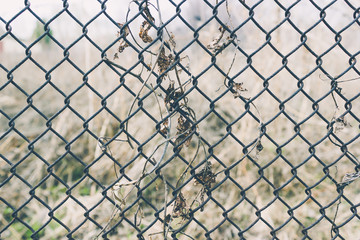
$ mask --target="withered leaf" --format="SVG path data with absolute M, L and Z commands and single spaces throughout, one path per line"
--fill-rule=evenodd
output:
M 152 16 L 148 7 L 147 6 L 144 8 L 144 12 L 147 18 L 152 22 L 156 21 L 155 20 L 153 16 Z
M 152 27 L 151 22 L 152 24 L 155 20 L 151 14 L 149 8 L 146 6 L 143 11 L 148 19 L 148 20 L 143 21 L 143 22 L 140 27 L 139 37 L 143 40 L 144 43 L 149 43 L 153 41 L 152 37 L 149 36 L 148 32 L 151 28 Z
M 125 33 L 125 36 L 128 36 L 129 34 L 129 29 L 127 25 L 124 29 L 123 27 Z M 121 29 L 123 26 L 124 26 L 124 24 L 118 23 L 117 23 Z M 118 36 L 122 35 L 121 34 L 120 30 L 119 32 L 118 30 Z
M 168 129 L 169 125 L 168 119 L 164 120 L 164 121 L 160 126 L 160 132 L 166 135 L 168 133 Z
M 130 35 L 129 34 L 129 30 L 127 25 L 125 28 L 123 28 L 125 33 L 125 37 L 124 35 L 119 41 L 119 43 L 118 52 L 114 54 L 114 59 L 120 58 L 118 54 L 123 52 L 125 48 L 127 48 L 129 46 L 127 42 L 124 40 L 126 36 Z M 119 27 L 121 27 L 121 29 L 124 25 L 125 24 L 118 23 Z M 121 31 L 118 31 L 117 35 L 118 37 L 121 36 Z
M 184 132 L 188 130 L 191 126 L 190 121 L 182 115 L 180 115 L 178 119 L 178 123 L 177 128 L 179 134 Z
M 234 40 L 235 39 L 229 36 L 224 40 L 223 39 L 224 35 L 226 31 L 226 29 L 222 26 L 221 25 L 218 29 L 220 33 L 219 34 L 216 38 L 215 37 L 211 43 L 207 45 L 207 47 L 210 51 L 211 49 L 213 53 L 217 53 L 222 51 L 230 42 Z
M 247 89 L 243 88 L 243 83 L 241 82 L 239 83 L 234 83 L 233 85 L 233 89 L 232 91 L 234 98 L 237 98 L 241 96 L 241 92 L 247 91 Z
M 177 131 L 177 135 L 180 135 L 176 138 L 175 143 L 175 144 L 180 146 L 177 147 L 180 149 L 184 148 L 183 147 L 184 144 L 187 148 L 190 145 L 192 137 L 192 136 L 193 135 L 189 136 L 191 131 L 191 125 L 190 121 L 186 118 L 184 116 L 180 115 L 178 119 Z M 183 143 L 182 142 L 187 138 L 189 138 Z M 181 145 L 178 144 L 182 143 Z
M 346 120 L 344 116 L 340 116 L 342 117 L 339 117 L 335 119 L 334 128 L 334 132 L 338 132 L 342 130 L 347 127 L 352 127 L 352 125 Z
M 183 195 L 181 191 L 177 196 L 175 201 L 174 208 L 174 213 L 173 217 L 175 218 L 179 217 L 188 218 L 187 210 L 187 206 L 185 197 Z
M 195 182 L 194 184 L 196 185 L 200 184 L 206 186 L 207 188 L 211 188 L 212 183 L 215 183 L 216 181 L 216 175 L 212 172 L 211 167 L 211 163 L 209 162 L 207 162 L 205 166 L 199 173 L 195 174 Z
M 159 73 L 161 74 L 168 69 L 171 64 L 172 64 L 174 59 L 171 53 L 170 55 L 169 53 L 168 57 L 165 53 L 165 48 L 162 48 L 160 51 L 159 57 L 158 59 Z
M 177 47 L 176 46 L 175 37 L 173 33 L 171 33 L 169 40 L 169 41 L 173 48 Z
M 143 41 L 145 43 L 149 43 L 153 41 L 153 40 L 148 34 L 148 32 L 151 28 L 152 27 L 150 23 L 146 21 L 144 21 L 140 27 L 139 36 Z
M 175 82 L 171 81 L 166 91 L 166 95 L 164 100 L 165 102 L 166 107 L 171 111 L 176 107 L 175 102 L 183 95 L 181 91 L 182 90 L 176 91 L 175 91 L 174 87 L 174 83 Z

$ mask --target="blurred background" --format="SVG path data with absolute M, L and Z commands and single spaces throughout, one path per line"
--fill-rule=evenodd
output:
M 314 239 L 331 239 L 332 220 L 335 215 L 339 196 L 334 181 L 341 182 L 346 173 L 354 173 L 360 151 L 359 135 L 360 83 L 354 79 L 359 78 L 360 25 L 357 1 L 269 1 L 214 1 L 187 0 L 175 1 L 159 0 L 160 6 L 152 0 L 149 8 L 156 25 L 160 25 L 158 10 L 169 34 L 164 34 L 166 41 L 174 40 L 175 44 L 165 53 L 180 56 L 179 77 L 186 91 L 189 105 L 200 121 L 196 129 L 204 140 L 201 145 L 196 137 L 178 153 L 167 151 L 161 172 L 173 186 L 193 158 L 192 168 L 197 172 L 210 160 L 213 172 L 218 174 L 204 212 L 196 211 L 195 216 L 202 226 L 193 221 L 182 231 L 196 239 L 204 239 L 207 232 L 214 239 L 237 239 L 239 231 L 249 228 L 242 236 L 247 239 L 272 239 L 270 232 L 276 227 L 278 239 L 298 239 L 307 236 Z M 155 56 L 143 49 L 158 53 L 160 41 L 151 44 L 142 42 L 138 34 L 145 19 L 139 14 L 139 1 L 115 1 L 78 0 L 60 1 L 30 0 L 28 8 L 21 0 L 0 0 L 0 239 L 63 239 L 93 239 L 100 234 L 103 227 L 109 228 L 120 222 L 107 236 L 111 239 L 135 239 L 139 232 L 123 218 L 133 219 L 140 209 L 143 214 L 138 229 L 146 229 L 145 239 L 162 239 L 163 226 L 154 214 L 174 195 L 165 191 L 164 182 L 157 174 L 144 179 L 142 197 L 136 204 L 137 192 L 124 187 L 122 195 L 129 194 L 124 208 L 135 204 L 122 216 L 113 213 L 112 192 L 103 189 L 125 179 L 118 176 L 120 167 L 129 179 L 137 179 L 146 161 L 144 155 L 149 156 L 165 139 L 157 129 L 167 113 L 162 97 L 171 80 L 177 78 L 172 70 L 156 89 L 157 97 L 146 88 L 139 92 L 143 84 L 133 75 L 125 74 L 124 86 L 120 79 L 127 68 L 144 79 L 149 76 L 148 84 L 157 85 L 157 78 L 145 66 L 154 66 Z M 343 239 L 352 239 L 360 234 L 360 224 L 356 209 L 360 199 L 356 183 L 346 188 L 336 221 Z M 122 141 L 111 141 L 107 155 L 99 145 L 98 138 L 114 138 L 124 140 L 127 136 L 119 125 L 129 117 L 129 111 L 137 113 L 130 118 L 127 131 L 133 138 L 134 150 Z M 243 86 L 242 96 L 254 103 L 249 107 L 224 86 L 225 75 Z M 201 190 L 201 186 L 194 186 L 191 173 L 187 175 L 182 191 L 189 204 Z M 131 45 L 120 52 L 119 24 L 127 23 L 134 37 L 127 37 Z M 259 122 L 266 126 L 266 134 L 261 139 L 263 149 L 244 155 L 259 138 Z M 220 25 L 226 25 L 236 36 L 235 42 L 218 52 L 211 49 L 215 41 L 226 45 L 233 37 L 227 30 L 222 34 Z M 338 143 L 346 146 L 345 151 L 327 139 L 329 122 L 334 122 L 333 135 Z M 103 62 L 103 55 L 125 69 L 113 69 Z M 174 115 L 171 133 L 175 136 L 178 115 Z M 337 78 L 339 89 L 332 89 L 331 78 Z M 158 160 L 164 148 L 162 144 L 153 157 Z M 148 34 L 155 40 L 158 33 L 152 27 Z M 131 109 L 136 93 L 142 100 Z M 173 228 L 179 227 L 185 222 L 173 220 Z M 262 220 L 255 214 L 261 208 Z M 178 239 L 189 239 L 186 235 L 180 234 Z M 227 176 L 223 170 L 231 166 Z M 287 214 L 290 208 L 294 217 Z M 187 81 L 195 78 L 197 83 Z

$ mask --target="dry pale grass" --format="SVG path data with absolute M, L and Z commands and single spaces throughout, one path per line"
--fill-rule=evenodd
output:
M 271 239 L 270 229 L 263 221 L 257 221 L 255 205 L 261 210 L 261 218 L 277 229 L 289 219 L 288 209 L 293 208 L 293 216 L 306 227 L 312 226 L 321 216 L 319 204 L 326 207 L 326 217 L 334 219 L 338 194 L 334 183 L 324 176 L 324 167 L 318 160 L 329 166 L 330 175 L 339 183 L 348 172 L 354 172 L 354 164 L 328 139 L 322 140 L 327 133 L 327 125 L 317 114 L 313 115 L 315 104 L 301 92 L 293 96 L 299 90 L 298 81 L 285 69 L 269 79 L 267 88 L 281 101 L 285 102 L 285 113 L 300 125 L 300 133 L 307 141 L 296 135 L 295 126 L 284 114 L 279 114 L 280 103 L 266 91 L 259 95 L 264 90 L 264 81 L 248 67 L 234 81 L 243 83 L 243 97 L 254 99 L 249 110 L 266 125 L 266 136 L 261 137 L 262 151 L 252 151 L 244 158 L 243 148 L 234 138 L 246 145 L 257 140 L 260 131 L 259 124 L 248 114 L 243 115 L 246 105 L 223 86 L 224 77 L 214 66 L 204 72 L 213 59 L 195 43 L 180 55 L 186 57 L 180 61 L 197 80 L 196 87 L 191 82 L 185 86 L 186 90 L 194 88 L 187 96 L 189 105 L 200 120 L 197 131 L 208 143 L 200 143 L 194 135 L 189 145 L 181 150 L 178 157 L 173 156 L 172 146 L 168 148 L 163 159 L 162 176 L 174 187 L 190 161 L 198 173 L 203 167 L 206 158 L 212 164 L 211 170 L 217 175 L 210 195 L 204 194 L 205 208 L 193 214 L 196 221 L 192 221 L 176 236 L 180 239 L 204 239 L 208 230 L 212 239 L 236 239 L 238 232 L 256 223 L 242 236 L 247 239 Z M 69 105 L 65 106 L 66 99 L 48 83 L 31 98 L 33 107 L 19 113 L 28 107 L 27 97 L 11 83 L 0 91 L 0 107 L 13 121 L 0 114 L 0 180 L 3 184 L 0 189 L 0 226 L 6 226 L 11 220 L 13 211 L 5 204 L 4 199 L 16 209 L 22 208 L 16 215 L 35 230 L 46 224 L 39 234 L 45 239 L 63 239 L 69 231 L 55 220 L 53 216 L 71 229 L 80 226 L 71 236 L 76 239 L 94 239 L 102 230 L 83 215 L 89 210 L 89 216 L 102 226 L 114 226 L 121 218 L 109 201 L 103 198 L 103 190 L 98 183 L 106 187 L 117 181 L 113 161 L 103 152 L 94 136 L 127 139 L 124 133 L 119 134 L 119 122 L 103 106 L 101 98 L 83 83 L 84 76 L 66 62 L 51 71 L 51 82 L 69 97 Z M 156 133 L 156 124 L 147 113 L 159 122 L 167 113 L 163 99 L 144 88 L 139 97 L 148 96 L 141 101 L 141 109 L 136 102 L 127 130 L 139 144 L 132 140 L 133 150 L 127 142 L 113 141 L 109 146 L 112 156 L 122 166 L 128 165 L 124 172 L 128 178 L 134 180 L 141 176 L 146 159 L 165 139 Z M 156 220 L 159 213 L 162 219 L 165 211 L 157 213 L 150 204 L 160 210 L 173 196 L 172 189 L 154 173 L 141 180 L 140 187 L 148 186 L 141 193 L 143 198 L 125 212 L 124 216 L 131 221 L 140 221 L 139 229 L 149 228 L 144 235 L 146 239 L 163 239 L 164 224 Z M 122 121 L 127 118 L 134 96 L 123 87 L 112 93 L 119 85 L 119 76 L 104 63 L 87 75 L 89 85 L 106 99 L 106 108 Z M 327 94 L 331 86 L 323 72 L 317 70 L 303 80 L 302 90 L 316 101 L 327 95 L 318 104 L 318 112 L 328 121 L 345 113 L 345 100 L 335 95 L 339 109 L 336 109 L 332 96 Z M 45 75 L 31 61 L 27 61 L 12 73 L 14 81 L 29 94 L 34 93 L 45 81 Z M 266 80 L 282 66 L 282 59 L 267 45 L 252 57 L 252 65 Z M 287 67 L 301 79 L 316 67 L 315 58 L 304 47 L 300 48 L 288 58 Z M 247 58 L 239 52 L 234 56 L 235 46 L 230 46 L 216 57 L 216 66 L 227 74 L 234 58 L 235 60 L 228 76 L 234 76 L 247 66 Z M 272 44 L 285 56 L 298 45 L 300 36 L 286 23 L 272 34 Z M 79 43 L 80 47 L 70 51 L 70 58 L 86 73 L 100 60 L 100 53 L 88 43 Z M 250 22 L 237 32 L 240 47 L 249 54 L 265 43 L 265 36 Z M 336 134 L 344 143 L 356 139 L 346 147 L 353 155 L 359 156 L 358 121 L 347 113 L 347 126 L 336 125 Z M 337 47 L 323 57 L 322 67 L 333 76 L 341 75 L 348 67 L 349 57 Z M 334 43 L 334 35 L 322 24 L 307 34 L 309 47 L 320 54 Z M 187 206 L 198 207 L 201 202 L 199 195 L 203 188 L 193 180 L 186 181 L 193 176 L 188 172 L 184 177 L 182 190 Z M 53 46 L 45 51 L 34 51 L 33 58 L 50 69 L 62 58 L 61 50 Z M 352 113 L 357 114 L 359 110 L 359 84 L 354 81 L 339 84 L 345 97 L 352 100 Z M 302 228 L 293 218 L 275 234 L 280 239 L 298 239 L 302 237 Z M 109 239 L 135 239 L 138 232 L 128 223 L 122 220 L 109 235 Z M 23 224 L 17 221 L 1 234 L 1 239 L 23 239 L 32 235 Z M 324 219 L 307 231 L 312 239 L 331 239 L 331 223 Z M 199 41 L 206 47 L 218 34 L 218 25 L 215 20 L 200 30 Z M 137 193 L 130 184 L 115 192 L 125 208 L 131 206 L 137 198 Z M 276 12 L 275 7 L 268 2 L 255 18 L 268 30 L 283 19 L 281 13 L 267 21 L 260 13 L 265 11 Z M 358 27 L 342 33 L 344 46 L 355 53 L 360 34 Z M 356 217 L 339 229 L 341 234 L 347 240 L 359 235 L 360 223 Z M 176 33 L 176 25 L 169 24 L 168 29 L 174 32 L 177 52 L 194 38 L 192 34 Z M 124 56 L 114 62 L 130 68 L 139 61 L 135 52 L 128 48 L 119 56 Z M 338 209 L 336 223 L 341 224 L 351 217 L 350 204 L 343 200 Z M 5 53 L 0 62 L 8 69 L 13 68 L 25 55 Z M 360 200 L 356 182 L 345 188 L 344 195 L 354 204 L 358 204 Z M 308 28 L 316 15 L 301 22 L 301 6 L 293 11 L 293 21 L 302 29 Z M 136 95 L 142 84 L 135 78 L 128 75 L 124 83 Z M 171 118 L 170 136 L 176 136 L 178 114 Z M 234 27 L 249 14 L 244 9 L 240 14 L 231 19 Z M 109 32 L 107 37 L 94 39 L 105 45 L 112 40 L 117 32 Z M 174 218 L 170 226 L 177 228 L 187 223 L 188 219 Z M 156 160 L 161 159 L 166 146 L 162 145 L 152 157 Z M 344 80 L 359 77 L 350 69 L 339 80 Z M 223 5 L 218 17 L 226 22 L 227 14 Z M 137 73 L 142 70 L 145 77 L 150 73 L 138 65 L 132 72 Z M 308 199 L 304 183 L 311 188 L 311 195 L 316 201 Z M 345 22 L 351 12 L 341 4 Z M 179 78 L 184 82 L 191 77 L 182 70 Z M 1 71 L 1 87 L 7 82 L 6 72 Z M 145 62 L 154 64 L 155 58 L 145 54 Z M 174 201 L 167 208 L 167 214 L 171 213 L 174 206 Z M 148 82 L 155 86 L 157 80 L 151 76 Z M 109 57 L 117 50 L 115 46 L 108 51 Z M 39 109 L 49 120 L 38 114 L 33 108 Z M 311 157 L 310 146 L 315 149 L 316 157 Z M 303 183 L 294 177 L 291 165 Z M 167 78 L 161 85 L 166 89 L 169 83 Z M 156 44 L 150 49 L 156 52 L 160 45 Z M 117 182 L 123 184 L 130 182 L 124 178 Z M 278 189 L 279 198 L 275 198 L 274 187 Z M 91 119 L 84 128 L 84 119 Z M 174 70 L 168 76 L 175 79 Z M 108 191 L 107 196 L 113 199 L 112 192 Z M 214 114 L 211 110 L 215 110 L 223 119 Z M 16 123 L 9 133 L 11 122 Z M 263 179 L 258 168 L 263 168 Z M 228 173 L 223 170 L 232 165 Z M 207 100 L 200 92 L 206 93 Z M 139 23 L 134 21 L 134 29 Z M 340 28 L 342 23 L 334 23 Z M 165 94 L 158 89 L 157 94 Z M 75 109 L 80 118 L 71 109 Z

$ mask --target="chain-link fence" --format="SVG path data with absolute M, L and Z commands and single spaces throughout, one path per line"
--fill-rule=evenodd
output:
M 299 0 L 295 1 L 205 0 L 131 0 L 56 1 L 27 0 L 23 2 L 1 1 L 0 14 L 0 239 L 357 239 L 360 235 L 360 217 L 357 211 L 360 203 L 360 191 L 358 186 L 360 145 L 359 132 L 360 93 L 358 56 L 360 51 L 360 10 L 358 1 L 325 1 Z

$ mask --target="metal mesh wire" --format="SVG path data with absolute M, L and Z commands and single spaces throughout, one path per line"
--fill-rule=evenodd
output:
M 0 239 L 334 239 L 353 239 L 360 235 L 360 217 L 357 211 L 360 201 L 357 179 L 359 175 L 359 89 L 360 9 L 357 1 L 224 1 L 156 0 L 140 1 L 88 1 L 77 9 L 72 1 L 58 1 L 47 20 L 35 2 L 26 0 L 6 17 L 1 15 L 0 50 Z M 30 37 L 24 37 L 27 28 L 33 28 L 28 18 L 38 26 Z

